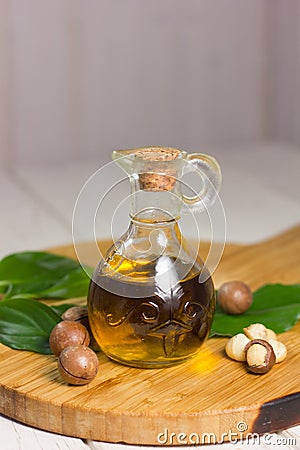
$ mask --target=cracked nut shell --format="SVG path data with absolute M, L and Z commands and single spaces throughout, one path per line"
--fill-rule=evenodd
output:
M 87 384 L 93 380 L 97 374 L 98 370 L 98 359 L 96 353 L 88 347 L 81 345 L 71 346 L 67 347 L 63 350 L 59 356 L 58 363 L 58 368 L 60 373 L 62 377 L 67 383 L 75 385 L 83 385 Z
M 82 323 L 85 327 L 88 323 L 88 314 L 87 307 L 81 306 L 74 306 L 69 308 L 62 314 L 61 318 L 66 321 L 73 321 Z
M 90 337 L 90 341 L 89 345 L 95 352 L 100 351 L 100 348 L 93 335 L 92 331 L 90 327 L 88 316 L 88 312 L 87 307 L 81 306 L 74 306 L 69 308 L 65 311 L 61 317 L 64 321 L 74 321 L 80 323 L 85 326 L 88 332 Z M 87 345 L 89 344 L 85 344 L 83 345 Z
M 251 340 L 246 346 L 245 349 L 246 358 L 248 366 L 248 370 L 256 374 L 264 374 L 270 371 L 274 364 L 276 359 L 274 351 L 271 345 L 267 341 L 260 339 Z
M 87 346 L 90 344 L 90 336 L 87 330 L 81 323 L 73 321 L 62 321 L 57 324 L 52 330 L 50 334 L 49 341 L 50 348 L 54 355 L 59 356 L 59 355 L 63 349 L 71 345 L 79 345 L 79 344 Z

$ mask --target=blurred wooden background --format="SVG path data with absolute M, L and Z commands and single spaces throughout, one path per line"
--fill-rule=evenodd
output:
M 76 159 L 99 158 L 99 163 L 109 161 L 112 149 L 156 144 L 177 146 L 193 151 L 203 151 L 215 146 L 226 147 L 267 140 L 286 141 L 300 146 L 300 2 L 296 0 L 163 0 L 41 0 L 0 0 L 0 165 L 7 168 L 24 163 L 62 163 Z

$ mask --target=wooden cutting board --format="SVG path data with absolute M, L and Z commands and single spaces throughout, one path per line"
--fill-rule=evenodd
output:
M 224 354 L 225 338 L 214 338 L 207 341 L 196 358 L 178 366 L 161 369 L 139 369 L 126 367 L 108 360 L 103 354 L 99 353 L 100 370 L 96 378 L 87 386 L 68 386 L 60 378 L 55 357 L 14 350 L 0 345 L 0 413 L 35 427 L 71 436 L 103 441 L 155 445 L 176 445 L 225 441 L 245 437 L 249 433 L 266 433 L 280 430 L 300 423 L 300 322 L 293 329 L 281 335 L 279 339 L 287 345 L 288 355 L 284 362 L 275 366 L 268 374 L 261 376 L 248 373 L 244 365 L 228 359 Z M 252 246 L 227 245 L 221 262 L 213 277 L 216 287 L 226 280 L 242 279 L 255 289 L 263 284 L 275 282 L 292 283 L 300 281 L 300 226 L 281 235 Z M 90 244 L 83 244 L 88 263 L 95 263 Z M 52 250 L 63 255 L 75 256 L 72 246 Z M 207 246 L 203 245 L 202 252 L 207 252 Z

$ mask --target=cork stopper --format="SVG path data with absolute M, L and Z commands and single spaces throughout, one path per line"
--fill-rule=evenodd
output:
M 177 159 L 180 153 L 177 149 L 165 147 L 154 147 L 148 148 L 141 149 L 136 152 L 136 156 L 144 161 L 143 167 L 143 171 L 139 174 L 140 188 L 147 191 L 168 191 L 172 190 L 176 182 L 177 171 L 175 165 L 171 163 L 173 161 Z

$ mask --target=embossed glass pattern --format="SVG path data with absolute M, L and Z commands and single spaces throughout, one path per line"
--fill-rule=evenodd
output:
M 199 282 L 199 275 L 207 270 L 198 256 L 182 237 L 178 221 L 182 202 L 178 180 L 182 173 L 181 159 L 187 154 L 176 150 L 175 160 L 165 161 L 163 167 L 159 158 L 163 158 L 163 151 L 158 152 L 160 157 L 155 159 L 156 149 L 151 148 L 151 158 L 144 159 L 134 151 L 127 151 L 122 162 L 130 176 L 132 188 L 132 205 L 130 214 L 131 218 L 128 230 L 108 251 L 95 270 L 90 286 L 88 298 L 88 307 L 90 324 L 95 338 L 105 354 L 112 359 L 127 365 L 145 368 L 169 366 L 183 362 L 195 355 L 208 335 L 212 321 L 215 307 L 215 293 L 211 277 L 207 274 L 204 282 Z M 146 203 L 140 205 L 146 194 Z

